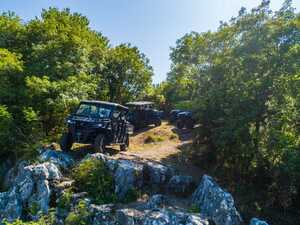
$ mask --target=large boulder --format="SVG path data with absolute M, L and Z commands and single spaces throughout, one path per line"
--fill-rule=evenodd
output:
M 161 208 L 164 207 L 164 206 L 166 202 L 167 201 L 165 196 L 161 194 L 157 194 L 155 195 L 151 196 L 146 205 L 146 208 L 153 209 L 157 208 Z
M 213 220 L 216 225 L 240 225 L 243 223 L 241 217 L 236 208 L 234 204 L 234 200 L 231 194 L 221 189 L 218 185 L 210 176 L 204 175 L 201 180 L 200 184 L 196 190 L 193 194 L 192 199 L 193 204 L 197 205 L 200 210 L 200 214 L 206 218 Z
M 162 185 L 162 186 L 166 184 L 172 176 L 173 174 L 173 170 L 169 167 L 158 163 L 152 162 L 147 162 L 145 165 L 145 176 L 147 180 L 150 185 Z
M 114 205 L 112 204 L 101 205 L 97 205 L 91 204 L 89 207 L 89 212 L 93 214 L 92 225 L 109 225 L 116 224 L 116 223 L 113 216 L 114 214 Z
M 114 178 L 115 188 L 115 192 L 118 198 L 121 200 L 125 198 L 128 191 L 143 187 L 143 177 L 144 165 L 130 160 L 124 159 L 114 159 L 108 156 L 101 153 L 96 153 L 94 154 L 90 154 L 85 157 L 83 161 L 92 159 L 93 160 L 99 160 L 105 163 L 106 166 Z
M 35 164 L 27 166 L 25 163 L 22 163 L 15 168 L 17 168 L 11 175 L 11 186 L 8 192 L 0 193 L 0 198 L 1 202 L 0 207 L 0 219 L 7 219 L 8 221 L 12 221 L 17 219 L 21 217 L 24 207 L 28 207 L 32 211 L 36 211 L 36 214 L 41 213 L 48 213 L 51 192 L 49 182 L 56 180 L 60 180 L 62 176 L 59 170 L 56 165 L 52 163 L 47 162 L 40 164 Z M 17 174 L 15 177 L 12 175 L 16 173 Z
M 208 221 L 202 218 L 198 215 L 177 211 L 166 209 L 142 210 L 144 211 L 128 208 L 124 209 L 117 210 L 116 215 L 116 219 L 119 224 L 128 225 L 185 225 L 209 225 Z
M 40 155 L 39 158 L 42 162 L 51 162 L 58 166 L 59 167 L 65 170 L 69 168 L 74 165 L 75 161 L 74 161 L 73 157 L 68 154 L 61 151 L 57 151 L 49 149 L 44 149 L 46 150 L 42 150 Z
M 0 220 L 1 222 L 4 218 L 5 219 L 9 221 L 12 221 L 21 217 L 23 208 L 22 203 L 18 195 L 16 188 L 14 188 L 7 192 L 0 193 Z
M 257 218 L 252 218 L 250 222 L 250 225 L 268 225 L 268 223 Z
M 169 180 L 168 185 L 168 191 L 177 195 L 183 195 L 185 196 L 190 194 L 194 191 L 195 185 L 193 181 L 193 178 L 190 176 L 175 175 Z
M 119 199 L 124 199 L 129 190 L 132 190 L 137 188 L 141 188 L 143 184 L 143 165 L 135 163 L 129 160 L 120 160 L 119 159 L 117 168 L 114 174 L 115 188 L 115 192 Z

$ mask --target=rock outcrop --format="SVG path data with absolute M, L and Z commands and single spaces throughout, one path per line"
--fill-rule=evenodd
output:
M 156 209 L 140 211 L 135 209 L 121 209 L 116 211 L 116 219 L 117 223 L 127 225 L 209 225 L 207 220 L 200 217 L 200 215 L 192 214 L 179 211 L 174 211 L 170 209 Z
M 168 191 L 171 193 L 178 195 L 186 196 L 190 194 L 194 191 L 195 185 L 195 184 L 192 177 L 190 176 L 175 175 L 169 180 L 168 185 Z
M 61 151 L 56 151 L 49 149 L 42 149 L 39 158 L 42 162 L 51 162 L 53 163 L 62 169 L 66 170 L 72 166 L 73 166 L 75 162 L 73 158 L 69 155 Z
M 114 159 L 108 156 L 101 153 L 97 153 L 93 154 L 89 154 L 82 160 L 84 161 L 90 159 L 100 160 L 104 162 L 112 174 L 114 178 L 115 184 L 115 192 L 120 199 L 124 198 L 129 190 L 135 189 L 139 189 L 146 185 L 153 187 L 161 188 L 166 186 L 168 182 L 174 173 L 172 169 L 162 164 L 154 162 L 139 162 L 126 159 Z
M 252 218 L 250 222 L 250 225 L 268 225 L 268 223 L 257 218 Z
M 143 184 L 143 165 L 138 164 L 128 160 L 119 160 L 118 163 L 117 168 L 114 174 L 115 188 L 115 192 L 119 199 L 124 199 L 129 190 L 133 190 L 139 188 L 141 188 Z
M 213 220 L 216 225 L 239 225 L 243 224 L 242 219 L 235 206 L 233 198 L 231 194 L 221 189 L 219 186 L 210 176 L 204 175 L 197 189 L 193 194 L 192 198 L 192 202 L 199 207 L 200 213 L 204 217 Z
M 8 172 L 7 179 L 8 191 L 0 193 L 0 221 L 4 219 L 11 221 L 21 218 L 26 211 L 26 217 L 36 221 L 42 214 L 48 214 L 50 199 L 56 202 L 56 224 L 63 224 L 70 211 L 75 212 L 80 201 L 84 201 L 86 205 L 90 223 L 94 225 L 170 225 L 209 225 L 211 220 L 217 225 L 242 225 L 243 221 L 234 204 L 233 197 L 227 192 L 221 189 L 211 177 L 204 175 L 199 185 L 195 190 L 195 185 L 191 176 L 176 175 L 173 169 L 160 163 L 130 160 L 126 159 L 118 159 L 99 153 L 87 155 L 84 159 L 76 163 L 81 163 L 86 160 L 100 160 L 104 162 L 114 179 L 115 193 L 121 201 L 131 189 L 141 190 L 145 189 L 158 192 L 150 197 L 148 201 L 143 200 L 133 204 L 117 204 L 95 205 L 86 192 L 72 194 L 67 208 L 59 206 L 60 198 L 66 189 L 73 185 L 73 180 L 63 176 L 61 172 L 67 172 L 76 162 L 69 154 L 48 149 L 41 152 L 39 159 L 42 163 L 29 165 L 26 161 L 19 162 L 17 166 Z M 173 205 L 176 196 L 189 196 L 193 191 L 192 200 L 189 205 L 196 204 L 199 209 L 199 213 L 188 213 L 186 209 Z M 264 221 L 253 218 L 249 225 L 269 225 Z
M 5 218 L 9 221 L 12 221 L 21 217 L 22 214 L 25 207 L 30 211 L 35 214 L 44 213 L 48 213 L 51 191 L 50 186 L 50 182 L 61 179 L 62 175 L 61 173 L 55 164 L 47 162 L 40 164 L 26 166 L 22 161 L 17 167 L 17 174 L 14 178 L 10 178 L 11 188 L 6 192 L 0 193 L 0 221 Z M 33 217 L 36 215 L 29 215 Z

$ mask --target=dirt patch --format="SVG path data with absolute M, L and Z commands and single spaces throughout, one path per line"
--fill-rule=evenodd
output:
M 179 130 L 172 125 L 164 121 L 161 126 L 157 127 L 149 127 L 139 132 L 130 138 L 130 149 L 126 152 L 119 152 L 114 156 L 117 157 L 138 160 L 147 160 L 156 161 L 171 166 L 177 170 L 181 174 L 189 175 L 193 176 L 196 181 L 202 177 L 202 173 L 199 168 L 193 165 L 187 161 L 183 154 L 183 150 L 185 145 L 190 145 L 192 141 L 192 132 L 189 130 Z M 154 137 L 154 141 L 150 143 L 146 141 L 149 137 Z M 155 139 L 159 137 L 159 140 Z

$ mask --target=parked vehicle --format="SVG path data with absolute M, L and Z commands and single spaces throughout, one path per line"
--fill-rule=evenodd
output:
M 173 110 L 171 110 L 169 114 L 169 122 L 172 123 L 176 122 L 178 117 L 178 113 L 182 112 L 184 110 L 175 109 Z
M 194 127 L 195 123 L 195 119 L 193 117 L 193 113 L 189 111 L 183 111 L 177 114 L 177 120 L 176 124 L 178 129 L 184 129 L 182 128 L 192 129 Z
M 129 108 L 128 119 L 130 123 L 134 125 L 134 129 L 139 129 L 153 124 L 156 126 L 160 126 L 161 124 L 161 112 L 155 109 L 154 108 L 154 103 L 152 102 L 141 101 L 137 102 L 130 102 L 125 105 Z
M 81 101 L 75 113 L 70 115 L 66 120 L 68 127 L 68 131 L 62 136 L 60 145 L 62 150 L 66 151 L 71 149 L 73 143 L 93 144 L 94 149 L 99 152 L 103 152 L 106 145 L 115 144 L 120 144 L 120 151 L 125 151 L 129 145 L 129 135 L 132 131 L 132 127 L 126 119 L 126 116 L 128 112 L 128 108 L 119 104 L 109 102 L 97 101 Z

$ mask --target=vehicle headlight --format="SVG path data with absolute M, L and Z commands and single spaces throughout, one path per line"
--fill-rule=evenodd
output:
M 99 123 L 95 125 L 97 126 L 95 127 L 102 128 L 103 128 L 107 125 L 104 123 Z
M 69 124 L 75 124 L 75 121 L 68 119 L 67 122 Z

